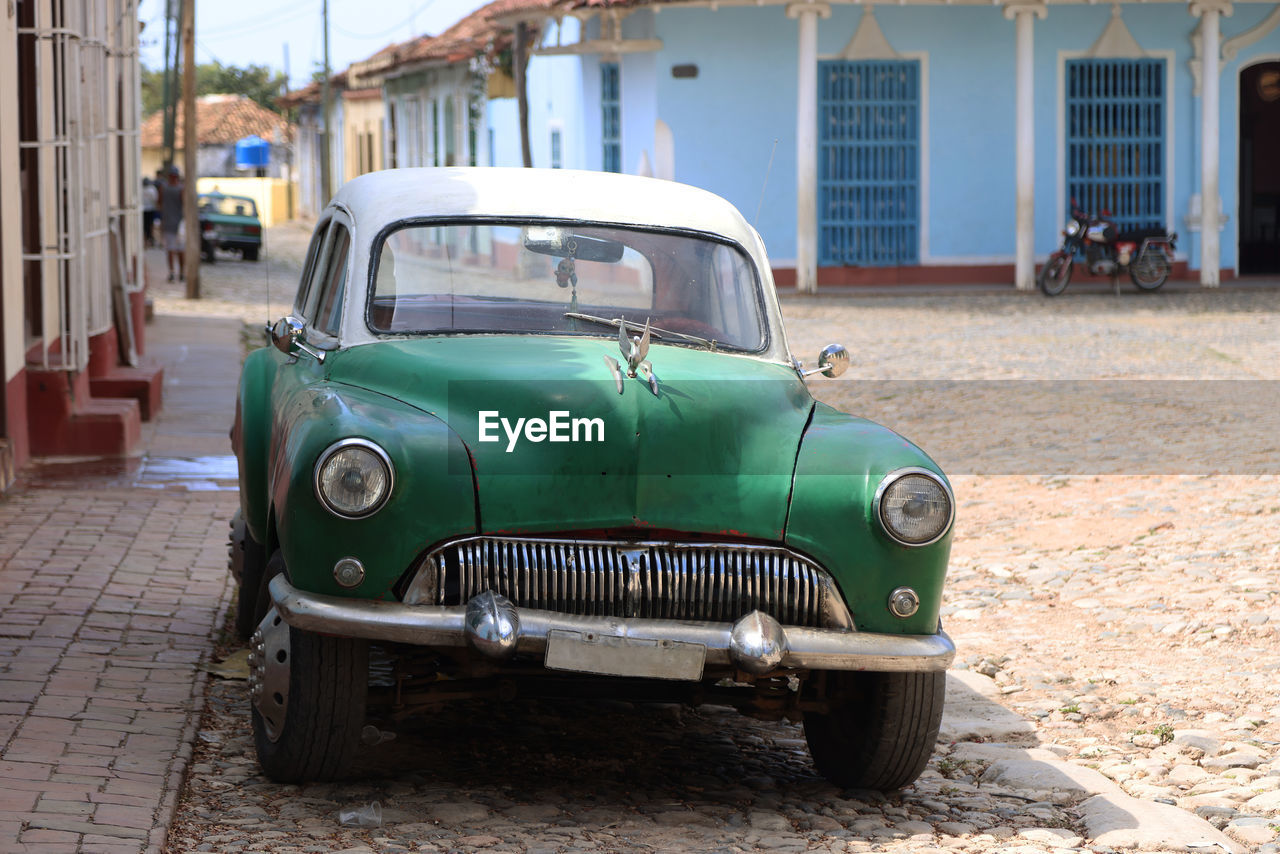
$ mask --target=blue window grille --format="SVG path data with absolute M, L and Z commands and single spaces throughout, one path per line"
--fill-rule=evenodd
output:
M 601 67 L 602 141 L 603 149 L 602 170 L 608 172 L 621 172 L 621 146 L 619 65 L 615 62 L 602 62 Z
M 1165 203 L 1165 86 L 1166 76 L 1165 59 L 1118 60 L 1069 60 L 1066 66 L 1066 181 L 1069 199 L 1074 198 L 1082 209 L 1095 214 L 1108 210 L 1120 230 L 1163 227 Z
M 918 263 L 919 229 L 920 65 L 918 61 L 835 61 L 819 63 L 818 122 L 818 253 L 820 265 L 894 266 Z

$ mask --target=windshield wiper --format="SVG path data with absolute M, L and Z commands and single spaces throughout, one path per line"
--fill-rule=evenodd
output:
M 576 312 L 565 312 L 564 317 L 590 321 L 610 326 L 616 329 L 624 326 L 630 331 L 641 333 L 644 329 L 643 325 L 620 318 L 613 319 Z M 654 337 L 665 339 L 674 338 L 702 344 L 707 346 L 714 351 L 717 347 L 716 341 L 684 333 L 667 330 L 657 327 L 649 326 L 650 333 Z

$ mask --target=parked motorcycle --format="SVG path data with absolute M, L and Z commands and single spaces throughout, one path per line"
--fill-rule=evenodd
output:
M 1158 228 L 1119 232 L 1108 211 L 1102 211 L 1101 216 L 1095 217 L 1080 210 L 1072 199 L 1072 218 L 1065 228 L 1062 247 L 1051 255 L 1037 277 L 1038 286 L 1046 296 L 1056 296 L 1065 290 L 1072 276 L 1077 256 L 1082 256 L 1090 274 L 1111 276 L 1118 288 L 1118 275 L 1127 272 L 1134 284 L 1142 291 L 1154 291 L 1163 285 L 1171 273 L 1177 235 Z

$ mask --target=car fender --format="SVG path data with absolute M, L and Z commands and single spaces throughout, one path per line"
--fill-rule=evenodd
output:
M 933 545 L 917 547 L 903 546 L 885 534 L 874 514 L 874 496 L 882 478 L 891 471 L 909 467 L 923 467 L 943 477 L 940 468 L 920 448 L 887 428 L 818 403 L 804 436 L 797 459 L 785 538 L 788 545 L 812 556 L 833 575 L 860 631 L 930 634 L 937 630 L 942 587 L 950 551 L 951 529 Z M 920 598 L 920 609 L 910 618 L 897 618 L 888 609 L 889 594 L 900 585 L 913 588 Z
M 440 540 L 477 533 L 474 471 L 467 447 L 442 419 L 383 394 L 339 383 L 322 381 L 298 387 L 286 400 L 279 400 L 272 447 L 270 496 L 280 545 L 293 585 L 312 592 L 384 600 L 396 598 L 396 585 L 427 548 Z M 315 482 L 316 467 L 327 448 L 348 437 L 369 440 L 385 451 L 393 466 L 391 493 L 384 504 L 370 516 L 354 519 L 339 517 L 320 501 Z M 357 558 L 365 568 L 365 580 L 354 589 L 340 587 L 332 576 L 335 563 L 344 558 Z
M 234 420 L 231 431 L 231 446 L 238 461 L 241 510 L 249 533 L 257 543 L 268 545 L 269 507 L 266 472 L 271 436 L 271 400 L 273 379 L 277 370 L 278 356 L 268 348 L 261 348 L 250 353 L 244 362 L 239 383 Z

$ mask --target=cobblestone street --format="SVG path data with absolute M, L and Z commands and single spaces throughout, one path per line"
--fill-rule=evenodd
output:
M 838 790 L 815 774 L 799 725 L 748 720 L 725 708 L 615 703 L 466 703 L 394 725 L 360 760 L 357 780 L 298 787 L 269 783 L 257 770 L 242 674 L 207 677 L 199 667 L 236 654 L 221 631 L 232 598 L 223 545 L 236 494 L 226 486 L 228 447 L 211 426 L 181 454 L 182 430 L 155 427 L 156 458 L 90 478 L 46 469 L 0 507 L 0 851 L 223 852 L 666 851 L 1035 852 L 1132 850 L 1280 852 L 1280 454 L 1268 418 L 1280 407 L 1280 289 L 1041 295 L 785 297 L 791 351 L 808 362 L 831 340 L 847 344 L 854 362 L 843 378 L 810 383 L 821 399 L 903 430 L 953 473 L 958 518 L 943 620 L 959 649 L 937 754 L 918 783 L 895 795 Z M 309 232 L 294 223 L 270 230 L 266 260 L 253 265 L 228 256 L 202 268 L 203 301 L 188 302 L 177 283 L 153 286 L 158 323 L 211 324 L 226 341 L 241 320 L 257 331 L 291 302 Z M 212 483 L 193 474 L 147 482 L 161 457 L 204 458 Z M 339 814 L 377 802 L 378 826 L 343 826 Z M 224 350 L 216 367 L 233 385 L 239 363 Z M 1126 444 L 1110 457 L 1092 453 L 1123 433 Z M 1084 395 L 1065 412 L 1062 394 Z

